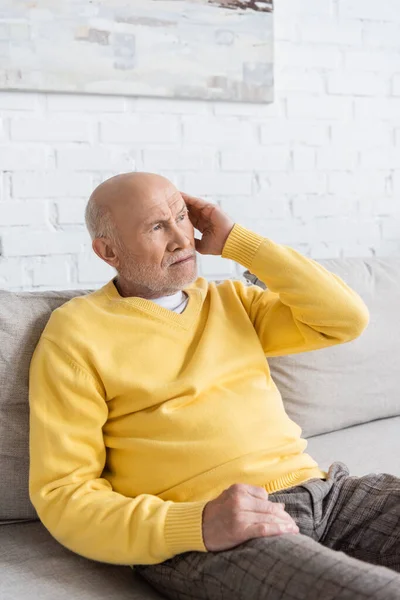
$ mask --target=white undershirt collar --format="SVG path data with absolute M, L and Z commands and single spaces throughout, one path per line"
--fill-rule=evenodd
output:
M 152 301 L 166 309 L 170 310 L 177 313 L 182 313 L 186 307 L 188 302 L 188 298 L 187 294 L 182 291 L 180 291 L 175 294 L 154 299 Z

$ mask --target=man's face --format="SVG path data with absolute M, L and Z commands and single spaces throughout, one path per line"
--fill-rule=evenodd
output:
M 179 191 L 168 180 L 161 180 L 157 186 L 145 190 L 131 202 L 124 203 L 114 217 L 118 238 L 117 250 L 118 262 L 117 269 L 120 277 L 147 297 L 159 297 L 177 292 L 197 279 L 197 265 L 194 238 L 194 229 L 189 217 L 185 203 Z

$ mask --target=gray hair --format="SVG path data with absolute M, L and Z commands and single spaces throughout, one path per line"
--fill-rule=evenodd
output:
M 85 214 L 85 219 L 86 225 L 92 240 L 96 238 L 102 238 L 107 237 L 116 242 L 115 229 L 114 224 L 109 209 L 94 200 L 93 196 L 91 196 L 86 207 Z

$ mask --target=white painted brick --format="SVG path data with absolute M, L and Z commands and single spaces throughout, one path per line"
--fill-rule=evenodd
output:
M 48 165 L 49 153 L 48 149 L 36 145 L 28 147 L 25 145 L 8 145 L 0 145 L 0 165 L 2 170 L 9 171 L 15 171 L 44 170 Z
M 88 142 L 92 141 L 93 135 L 93 128 L 90 122 L 82 119 L 56 118 L 47 118 L 11 119 L 11 139 L 17 141 L 57 142 L 62 141 Z
M 32 226 L 45 224 L 47 219 L 47 206 L 46 202 L 32 201 L 26 202 L 5 202 L 0 204 L 0 227 L 30 225 Z
M 396 240 L 380 240 L 379 245 L 374 246 L 374 256 L 379 257 L 385 258 L 389 256 L 400 256 L 400 241 Z
M 0 94 L 0 110 L 4 110 L 9 109 L 14 111 L 18 110 L 22 110 L 33 111 L 37 109 L 38 105 L 38 101 L 39 95 L 35 93 L 23 92 L 9 92 L 2 90 Z
M 207 114 L 210 109 L 210 105 L 207 103 L 202 101 L 189 99 L 188 100 L 163 98 L 161 101 L 159 98 L 139 98 L 135 98 L 135 112 L 142 113 L 154 113 L 158 114 L 163 113 L 178 114 L 176 115 L 185 114 Z
M 328 189 L 329 193 L 341 195 L 342 194 L 346 195 L 350 194 L 361 195 L 361 196 L 366 195 L 377 194 L 384 195 L 386 188 L 386 179 L 388 175 L 383 172 L 374 172 L 368 171 L 358 171 L 355 173 L 340 172 L 328 174 Z
M 244 279 L 243 275 L 246 270 L 247 269 L 238 263 L 234 263 L 235 272 L 235 276 L 237 277 L 244 282 L 246 286 L 249 283 L 244 280 Z
M 234 262 L 230 260 L 225 259 L 219 256 L 209 255 L 202 255 L 198 254 L 198 258 L 201 275 L 209 279 L 227 278 L 231 277 L 234 273 Z
M 363 217 L 379 217 L 386 216 L 391 217 L 400 214 L 400 206 L 396 196 L 381 197 L 375 196 L 371 196 L 369 197 L 363 197 L 358 203 L 358 214 Z
M 394 173 L 393 180 L 393 186 L 394 192 L 398 198 L 399 194 L 400 196 L 400 172 L 398 171 Z
M 328 76 L 328 92 L 331 94 L 347 95 L 366 96 L 376 96 L 387 94 L 388 86 L 388 80 L 375 73 L 371 73 L 349 72 L 344 71 L 335 73 Z
M 350 98 L 334 97 L 315 97 L 311 95 L 301 94 L 292 94 L 288 99 L 288 114 L 289 118 L 322 119 L 329 119 L 343 121 L 351 119 L 352 111 L 352 101 Z
M 43 256 L 55 254 L 69 254 L 79 252 L 84 244 L 91 240 L 87 232 L 76 232 L 70 233 L 46 231 L 27 232 L 25 228 L 16 228 L 12 232 L 1 235 L 3 254 L 5 257 L 14 256 L 35 256 L 39 255 Z
M 87 170 L 96 171 L 100 171 L 110 169 L 121 172 L 126 172 L 135 170 L 136 162 L 135 164 L 136 151 L 131 152 L 102 146 L 93 146 L 74 145 L 76 146 L 60 147 L 56 150 L 58 168 L 66 170 L 87 171 Z
M 362 119 L 369 122 L 373 119 L 395 121 L 400 121 L 400 101 L 396 98 L 357 98 L 354 100 L 355 106 L 355 114 L 356 120 Z
M 293 166 L 295 171 L 305 171 L 314 170 L 316 166 L 316 153 L 314 148 L 304 146 L 300 146 L 293 149 Z
M 386 170 L 391 169 L 400 169 L 400 146 L 393 148 L 379 148 L 361 151 L 361 167 L 364 169 L 382 169 Z
M 7 172 L 3 172 L 3 174 L 0 170 L 0 201 L 5 201 L 12 200 L 11 187 L 11 177 L 12 177 L 11 173 Z
M 0 287 L 4 289 L 8 289 L 17 287 L 23 285 L 24 282 L 23 263 L 20 258 L 6 258 L 0 257 Z M 0 239 L 2 237 L 0 233 Z
M 312 242 L 310 245 L 310 257 L 315 260 L 320 260 L 328 258 L 340 258 L 340 248 L 337 246 L 336 239 L 335 242 L 325 243 L 327 242 Z
M 10 38 L 14 41 L 20 42 L 23 41 L 29 41 L 30 37 L 30 28 L 27 23 L 15 22 L 11 22 L 9 25 Z
M 298 121 L 292 120 L 268 120 L 261 128 L 261 143 L 267 145 L 274 145 L 295 143 L 313 146 L 321 146 L 328 142 L 328 126 L 323 123 L 310 120 Z
M 398 74 L 393 77 L 393 95 L 398 96 L 400 96 L 400 74 Z
M 158 171 L 159 169 L 190 170 L 213 170 L 217 164 L 217 153 L 209 148 L 204 148 L 185 146 L 185 148 L 154 148 L 144 149 L 143 154 L 143 166 L 145 171 Z
M 317 150 L 317 168 L 323 170 L 355 170 L 357 163 L 357 152 L 354 150 L 339 146 L 328 146 Z
M 236 195 L 250 195 L 252 191 L 252 176 L 249 174 L 223 173 L 207 173 L 200 172 L 196 173 L 188 173 L 184 175 L 183 181 L 184 191 L 190 195 L 199 196 L 207 194 L 216 195 L 223 195 L 227 194 Z
M 295 43 L 281 41 L 276 43 L 276 55 L 281 66 L 299 67 L 303 69 L 306 65 L 309 69 L 313 68 L 334 69 L 339 67 L 341 63 L 341 53 L 338 47 L 333 46 L 320 46 L 316 49 L 315 45 L 311 44 Z
M 0 119 L 0 142 L 3 142 L 7 140 L 8 138 L 8 133 L 6 127 L 6 120 L 1 118 Z
M 286 40 L 293 41 L 297 40 L 297 23 L 295 19 L 290 17 L 288 14 L 285 18 L 275 18 L 274 23 L 274 34 L 276 40 Z
M 233 116 L 246 117 L 259 119 L 278 118 L 285 117 L 285 101 L 277 96 L 273 102 L 269 103 L 261 103 L 225 102 L 217 102 L 213 104 L 209 103 L 214 115 L 218 116 L 233 117 Z
M 100 123 L 100 138 L 102 142 L 139 144 L 148 143 L 173 143 L 180 140 L 179 120 L 175 115 L 142 115 L 132 115 L 126 116 L 122 119 L 109 120 L 105 120 Z
M 339 45 L 343 44 L 350 46 L 361 45 L 362 41 L 362 22 L 360 21 L 341 19 L 338 20 L 331 17 L 311 16 L 304 16 L 297 22 L 301 40 L 307 43 L 317 43 Z
M 14 198 L 42 198 L 72 196 L 89 196 L 93 189 L 92 178 L 91 174 L 62 171 L 54 171 L 56 172 L 38 173 L 31 173 L 27 172 L 15 173 L 12 176 L 12 192 Z
M 60 94 L 48 94 L 47 100 L 49 111 L 74 112 L 85 112 L 87 111 L 91 113 L 104 112 L 124 112 L 125 108 L 125 98 L 121 96 L 83 95 L 65 94 Z
M 115 277 L 116 271 L 106 263 L 99 258 L 91 249 L 78 255 L 78 282 L 83 283 L 96 283 L 101 282 L 103 285 Z
M 299 193 L 308 193 L 321 194 L 326 192 L 326 175 L 322 173 L 303 171 L 305 172 L 279 173 L 272 173 L 262 180 L 262 188 L 265 192 L 274 194 Z
M 352 70 L 366 71 L 389 72 L 397 71 L 400 67 L 400 55 L 395 52 L 382 51 L 378 49 L 370 50 L 372 51 L 360 50 L 352 50 L 350 49 L 345 51 L 345 69 Z
M 88 199 L 65 198 L 57 202 L 56 201 L 57 221 L 59 225 L 70 224 L 85 224 L 85 211 Z
M 311 93 L 322 93 L 324 90 L 324 80 L 322 75 L 318 70 L 310 71 L 304 70 L 297 68 L 286 68 L 276 74 L 276 84 L 278 89 L 282 91 L 303 91 Z
M 194 117 L 183 117 L 184 137 L 184 142 L 192 144 L 206 144 L 213 145 L 217 143 L 220 145 L 230 145 L 235 144 L 242 146 L 246 144 L 254 144 L 256 141 L 256 126 L 252 123 L 236 118 Z
M 400 21 L 399 6 L 397 0 L 380 0 L 377 2 L 374 0 L 339 0 L 339 13 L 340 17 L 361 19 L 367 19 L 379 21 Z
M 345 252 L 346 257 L 357 258 L 371 257 L 375 256 L 375 249 L 377 244 L 381 244 L 383 240 L 375 240 L 373 248 L 368 242 L 362 242 L 358 243 L 353 240 L 346 240 L 345 246 L 346 248 L 346 254 Z
M 311 222 L 304 222 L 303 220 L 293 219 L 289 220 L 283 220 L 277 219 L 266 221 L 255 220 L 251 223 L 248 224 L 248 228 L 257 233 L 280 244 L 289 245 L 295 249 L 298 246 L 308 243 L 312 235 Z
M 7 25 L 4 23 L 0 23 L 0 40 L 8 40 L 9 36 L 9 30 L 8 25 Z
M 400 217 L 395 218 L 393 217 L 382 222 L 382 237 L 386 240 L 390 240 L 399 241 L 400 221 Z
M 294 0 L 280 0 L 275 4 L 276 18 L 291 16 L 299 14 L 320 15 L 325 16 L 331 14 L 332 10 L 332 4 L 331 0 L 308 0 L 304 1 Z
M 297 195 L 292 198 L 292 206 L 294 218 L 295 217 L 311 220 L 317 217 L 340 217 L 344 215 L 351 216 L 356 216 L 356 211 L 357 205 L 348 197 L 336 197 L 328 195 Z
M 340 123 L 334 123 L 331 127 L 331 136 L 332 144 L 337 146 L 350 147 L 358 149 L 373 148 L 384 146 L 391 146 L 392 130 L 389 124 L 379 122 L 369 121 L 361 125 L 353 122 L 344 124 Z
M 380 235 L 379 224 L 374 220 L 370 220 L 364 219 L 361 228 L 359 220 L 355 217 L 351 219 L 344 215 L 340 217 L 335 217 L 317 218 L 314 223 L 315 225 L 315 234 L 318 239 L 327 242 L 331 242 L 341 240 L 351 240 L 354 242 L 364 242 L 372 244 L 380 239 Z
M 49 257 L 38 259 L 36 263 L 32 266 L 33 284 L 35 286 L 58 286 L 70 282 L 70 271 L 68 258 L 64 256 L 49 256 Z
M 235 171 L 275 171 L 288 170 L 290 167 L 290 153 L 288 149 L 283 147 L 271 149 L 263 148 L 257 148 L 252 152 L 241 150 L 235 151 L 223 150 L 221 154 L 221 166 L 222 170 Z
M 382 23 L 375 21 L 371 23 L 369 22 L 364 22 L 364 33 L 363 35 L 366 46 L 371 47 L 400 47 L 400 25 L 397 23 L 389 23 L 391 22 Z
M 289 196 L 274 194 L 273 200 L 269 195 L 260 193 L 259 195 L 253 195 L 249 197 L 218 196 L 217 198 L 221 209 L 237 222 L 241 223 L 244 220 L 257 216 L 261 219 L 282 219 L 291 217 L 289 201 Z

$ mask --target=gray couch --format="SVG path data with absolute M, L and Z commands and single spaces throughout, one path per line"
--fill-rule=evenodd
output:
M 400 475 L 400 259 L 353 258 L 324 260 L 318 262 L 341 277 L 363 298 L 370 310 L 371 317 L 369 326 L 360 337 L 352 342 L 332 348 L 290 356 L 269 359 L 272 375 L 282 394 L 288 414 L 303 428 L 303 434 L 309 441 L 309 452 L 326 469 L 335 459 L 347 463 L 353 474 L 361 475 L 370 472 L 389 472 Z M 55 600 L 152 599 L 161 598 L 130 567 L 108 565 L 85 559 L 62 547 L 40 523 L 28 496 L 28 443 L 29 437 L 28 372 L 31 355 L 52 310 L 72 297 L 86 292 L 80 291 L 27 293 L 14 293 L 2 291 L 0 297 L 0 600 L 44 599 Z

